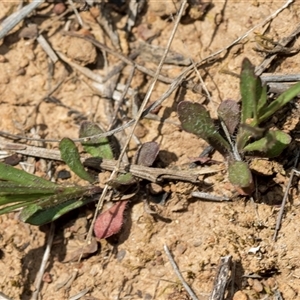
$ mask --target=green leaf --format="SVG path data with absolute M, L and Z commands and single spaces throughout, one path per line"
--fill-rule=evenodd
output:
M 44 192 L 39 193 L 39 188 L 41 187 L 35 186 L 27 187 L 23 187 L 18 186 L 17 193 L 8 190 L 4 191 L 0 197 L 0 205 L 2 206 L 7 204 L 11 204 L 0 208 L 0 214 L 8 213 L 18 208 L 24 208 L 26 212 L 26 207 L 37 207 L 40 209 L 50 208 L 55 206 L 62 202 L 64 202 L 71 198 L 77 198 L 88 195 L 91 195 L 95 193 L 98 193 L 100 188 L 96 186 L 63 186 L 55 185 L 55 188 L 49 189 L 43 193 Z M 32 213 L 34 208 L 28 209 L 28 214 Z M 7 184 L 13 184 L 15 183 L 5 182 Z
M 254 67 L 249 60 L 250 59 L 245 58 L 242 63 L 242 67 L 240 84 L 240 88 L 242 100 L 242 104 L 241 121 L 243 123 L 249 124 L 253 118 L 255 123 L 257 122 L 257 105 L 262 93 L 262 84 L 260 78 L 256 76 L 254 71 Z
M 242 64 L 242 68 L 240 86 L 241 93 L 242 99 L 242 107 L 241 122 L 244 123 L 249 124 L 249 121 L 253 118 L 255 123 L 257 120 L 257 103 L 261 96 L 262 90 L 262 86 L 260 78 L 255 75 L 254 71 L 254 67 L 248 58 L 244 58 Z
M 40 198 L 46 195 L 54 194 L 58 186 L 54 183 L 44 179 L 28 173 L 24 171 L 2 163 L 0 163 L 0 206 L 7 205 L 0 208 L 0 214 L 7 213 L 17 208 L 23 207 Z
M 294 85 L 288 89 L 288 90 L 283 93 L 275 100 L 266 107 L 261 110 L 259 118 L 259 123 L 263 122 L 271 116 L 278 110 L 290 101 L 295 97 L 300 94 L 300 82 Z
M 260 152 L 260 155 L 265 156 L 270 158 L 275 157 L 281 154 L 282 151 L 289 145 L 291 141 L 291 137 L 289 135 L 282 131 L 278 130 L 270 131 L 262 138 L 244 147 L 244 151 L 251 152 Z
M 261 79 L 255 75 L 254 67 L 249 60 L 250 59 L 244 58 L 242 65 L 242 70 L 241 74 L 240 87 L 242 99 L 242 103 L 241 124 L 246 125 L 240 127 L 237 137 L 237 149 L 241 152 L 245 146 L 252 135 L 252 131 L 255 131 L 260 122 L 259 123 L 259 118 L 261 110 L 266 106 L 267 96 L 267 92 L 266 87 L 262 87 Z
M 69 211 L 83 205 L 88 202 L 92 201 L 91 196 L 102 191 L 101 187 L 95 186 L 65 186 L 56 184 L 7 165 L 0 163 L 0 194 L 0 214 L 8 213 L 18 208 L 23 208 L 20 215 L 22 221 L 36 225 L 40 225 L 54 220 Z M 67 140 L 62 143 L 63 148 L 70 145 Z
M 0 196 L 14 194 L 12 195 L 37 194 L 51 194 L 56 192 L 57 188 L 57 186 L 50 187 L 42 185 L 38 186 L 31 186 L 21 185 L 17 183 L 8 181 L 0 181 Z
M 194 134 L 202 138 L 208 142 L 212 146 L 223 155 L 227 156 L 231 149 L 229 144 L 218 132 L 214 124 L 214 123 L 206 109 L 200 104 L 187 101 L 181 101 L 178 106 L 178 111 L 179 119 L 182 125 L 182 128 L 186 131 Z
M 267 106 L 267 87 L 266 85 L 262 87 L 262 90 L 261 95 L 258 101 L 257 109 L 258 113 L 258 118 L 259 119 L 261 115 L 261 111 Z M 259 120 L 258 120 L 258 124 L 256 125 L 259 125 Z
M 102 191 L 101 187 L 85 186 L 86 187 L 78 186 L 68 186 L 61 188 L 61 192 L 50 196 L 43 197 L 34 203 L 30 204 L 21 211 L 20 218 L 21 221 L 35 225 L 41 225 L 53 221 L 61 216 L 66 213 L 87 203 L 92 201 L 89 197 Z
M 100 157 L 106 159 L 113 159 L 114 157 L 112 149 L 109 143 L 109 141 L 107 137 L 96 137 L 82 143 L 85 151 L 89 153 L 94 157 Z M 79 135 L 80 138 L 87 137 L 103 133 L 103 132 L 97 124 L 91 122 L 87 122 L 87 121 L 82 123 L 80 128 Z
M 0 180 L 4 180 L 14 182 L 19 184 L 28 186 L 32 185 L 37 186 L 52 187 L 56 187 L 56 184 L 52 182 L 47 180 L 28 173 L 24 171 L 5 164 L 0 162 Z
M 61 151 L 61 156 L 64 161 L 70 168 L 73 172 L 83 179 L 91 183 L 95 181 L 93 177 L 86 171 L 80 160 L 80 156 L 78 152 L 78 150 L 75 144 L 71 139 L 67 138 L 63 138 L 60 143 L 59 145 L 60 153 Z
M 114 188 L 119 188 L 120 186 L 129 185 L 136 183 L 136 181 L 134 177 L 131 173 L 126 173 L 124 174 L 119 174 L 116 178 L 109 181 L 108 184 Z
M 23 195 L 23 199 L 14 199 L 16 198 L 12 195 L 8 196 L 5 196 L 5 201 L 1 202 L 0 204 L 11 203 L 16 202 L 18 203 L 13 204 L 3 207 L 1 207 L 0 211 L 0 215 L 12 212 L 13 210 L 24 207 L 24 206 L 32 204 L 34 200 L 38 198 L 40 196 L 38 195 L 30 195 L 35 198 L 28 197 L 28 199 L 26 195 L 26 199 Z M 2 201 L 1 199 L 0 201 Z
M 30 224 L 39 226 L 53 221 L 57 219 L 63 215 L 73 210 L 93 201 L 94 199 L 90 197 L 85 199 L 85 197 L 80 199 L 71 199 L 58 204 L 58 205 L 51 207 L 46 208 L 48 209 L 42 209 L 39 205 L 33 204 L 28 207 L 21 212 L 20 217 L 22 221 Z
M 11 203 L 15 203 L 19 202 L 23 204 L 21 206 L 17 206 L 20 207 L 25 206 L 34 201 L 36 201 L 41 198 L 43 197 L 53 195 L 51 194 L 36 194 L 32 193 L 26 194 L 12 194 L 14 193 L 11 194 L 0 196 L 0 205 L 3 205 Z M 1 212 L 1 208 L 0 210 L 0 214 L 4 214 L 2 213 Z
M 242 194 L 246 194 L 247 195 L 252 193 L 253 189 L 253 180 L 252 175 L 247 163 L 239 161 L 234 161 L 229 164 L 228 171 L 229 180 L 236 188 L 240 189 L 240 193 Z

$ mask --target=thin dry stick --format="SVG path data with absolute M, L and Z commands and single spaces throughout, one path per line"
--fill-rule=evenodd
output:
M 223 300 L 228 281 L 229 281 L 231 276 L 230 275 L 232 256 L 230 255 L 221 258 L 216 278 L 215 279 L 213 290 L 209 299 L 210 300 Z
M 81 291 L 77 294 L 73 296 L 70 297 L 69 300 L 76 300 L 80 299 L 85 295 L 92 289 L 89 288 L 87 288 Z
M 38 1 L 33 1 L 33 2 L 29 4 L 24 7 L 19 11 L 14 13 L 5 19 L 2 23 L 2 28 L 0 31 L 0 40 L 21 21 L 35 9 L 42 4 L 45 0 L 36 0 Z
M 180 272 L 177 265 L 172 256 L 167 246 L 168 245 L 164 245 L 164 250 L 166 254 L 167 255 L 170 262 L 175 273 L 179 279 L 189 295 L 193 300 L 198 300 L 197 296 L 195 294 L 186 282 Z
M 269 83 L 272 82 L 296 82 L 300 81 L 300 74 L 282 74 L 276 73 L 278 74 L 268 73 L 263 73 L 260 77 L 261 79 L 263 84 Z M 300 30 L 300 25 L 299 28 Z
M 84 24 L 80 15 L 78 12 L 78 11 L 73 1 L 74 0 L 68 0 L 69 3 L 73 10 L 75 14 L 79 24 L 80 24 L 83 28 Z
M 38 112 L 41 104 L 56 91 L 59 89 L 59 88 L 63 83 L 65 79 L 64 76 L 55 86 L 40 99 L 31 112 L 27 115 L 26 120 L 26 128 L 30 128 L 31 127 L 35 124 L 35 120 Z M 35 115 L 35 118 L 32 117 Z M 35 140 L 38 141 L 38 139 Z
M 231 199 L 229 198 L 224 196 L 220 196 L 212 195 L 208 193 L 197 191 L 195 191 L 191 193 L 191 196 L 194 197 L 210 201 L 220 202 L 223 201 L 228 201 Z
M 279 290 L 275 290 L 274 293 L 274 300 L 284 300 Z
M 208 167 L 204 167 L 187 170 L 175 170 L 167 168 L 159 168 L 147 167 L 140 165 L 119 163 L 113 160 L 104 160 L 99 163 L 96 160 L 96 166 L 93 162 L 94 158 L 91 158 L 92 164 L 89 164 L 90 160 L 89 159 L 85 161 L 85 165 L 107 170 L 112 171 L 118 168 L 118 172 L 124 173 L 128 172 L 132 173 L 133 176 L 153 182 L 158 182 L 167 179 L 176 180 L 187 181 L 195 183 L 199 182 L 198 178 L 200 175 L 216 173 L 221 171 L 221 167 L 214 167 L 210 166 Z
M 1 292 L 0 293 L 0 300 L 14 300 L 5 295 Z
M 262 74 L 269 66 L 273 60 L 277 57 L 277 53 L 274 53 L 274 54 L 270 56 L 266 56 L 266 58 L 260 65 L 255 68 L 255 74 L 258 76 Z M 294 31 L 289 36 L 282 39 L 279 42 L 280 45 L 285 46 L 289 44 L 300 32 L 300 25 L 298 25 Z M 280 47 L 277 46 L 273 49 L 276 50 L 276 49 L 280 50 Z M 280 54 L 280 51 L 279 52 Z
M 71 61 L 71 59 L 70 59 L 62 53 L 58 51 L 56 51 L 56 53 L 59 57 L 59 58 L 65 62 L 73 68 L 77 70 L 81 73 L 85 75 L 87 77 L 98 83 L 102 84 L 103 82 L 103 77 L 100 75 L 95 73 L 91 70 L 89 68 L 83 67 L 80 65 Z
M 142 103 L 137 116 L 130 133 L 127 139 L 121 152 L 116 165 L 110 176 L 109 180 L 113 179 L 117 173 L 119 169 L 121 164 L 122 158 L 126 151 L 129 143 L 133 135 L 135 129 L 142 116 L 151 94 L 157 81 L 163 65 L 165 59 L 169 50 L 175 34 L 179 24 L 179 22 L 184 11 L 187 0 L 183 0 L 181 5 L 176 21 L 167 45 L 166 50 L 157 69 L 156 73 Z M 97 216 L 97 212 L 102 208 L 104 200 L 106 196 L 109 186 L 107 183 L 104 188 L 100 198 L 97 205 L 96 210 L 87 237 L 86 241 L 89 242 L 91 238 L 94 225 L 96 221 Z M 79 258 L 79 262 L 81 260 L 82 254 Z
M 58 57 L 57 56 L 48 42 L 44 37 L 42 34 L 39 34 L 37 38 L 37 40 L 40 45 L 46 53 L 49 56 L 53 63 L 56 63 L 58 59 Z
M 233 297 L 235 288 L 235 284 L 236 270 L 236 262 L 234 261 L 232 262 L 231 273 L 231 288 L 230 286 L 231 297 Z
M 281 206 L 277 219 L 275 230 L 273 238 L 274 243 L 277 239 L 277 237 L 280 227 L 281 227 L 281 223 L 283 216 L 284 211 L 286 202 L 287 202 L 288 196 L 289 191 L 291 186 L 294 174 L 295 173 L 299 173 L 299 171 L 292 169 L 290 176 L 290 178 L 285 191 Z M 296 158 L 294 167 L 295 165 L 295 168 L 298 162 L 299 156 L 300 153 L 298 151 Z
M 123 103 L 123 99 L 124 100 L 126 95 L 128 91 L 133 78 L 135 72 L 135 68 L 133 67 L 130 73 L 129 77 L 127 81 L 127 83 L 123 91 L 119 101 L 118 100 L 117 106 L 115 110 L 114 115 L 111 121 L 111 123 L 108 129 L 108 130 L 112 129 L 117 119 L 118 113 L 120 108 Z
M 50 256 L 50 251 L 52 246 L 54 235 L 55 230 L 55 226 L 53 222 L 51 222 L 46 248 L 44 253 L 42 261 L 40 267 L 39 271 L 36 278 L 35 285 L 36 290 L 34 291 L 32 295 L 31 300 L 35 300 L 39 298 L 39 294 L 43 277 L 45 271 L 46 265 Z
M 125 63 L 129 65 L 133 65 L 135 68 L 143 73 L 152 77 L 155 77 L 155 72 L 143 66 L 138 64 L 131 59 L 125 56 L 119 52 L 112 49 L 101 43 L 93 38 L 89 36 L 86 36 L 72 32 L 62 31 L 62 34 L 65 35 L 76 37 L 83 39 L 90 42 L 91 43 L 103 51 L 107 52 L 115 56 L 121 60 Z M 168 84 L 172 83 L 174 79 L 169 78 L 159 74 L 159 75 L 158 79 L 163 82 Z M 107 79 L 107 77 L 105 77 L 105 82 Z
M 147 167 L 140 165 L 120 163 L 119 168 L 119 172 L 125 173 L 130 172 L 133 176 L 153 182 L 157 182 L 166 179 L 181 180 L 195 183 L 199 183 L 198 177 L 201 175 L 216 173 L 221 172 L 223 168 L 222 166 L 212 167 L 213 166 L 197 168 L 188 170 L 176 170 L 165 168 L 159 168 Z M 42 148 L 38 147 L 0 141 L 0 150 L 6 150 L 7 155 L 14 153 L 37 157 L 47 159 L 62 161 L 59 150 Z M 114 170 L 117 164 L 117 160 L 103 160 L 100 162 L 92 158 L 86 160 L 88 156 L 82 156 L 81 160 L 84 162 L 86 166 L 90 166 L 97 169 L 102 169 L 112 171 Z

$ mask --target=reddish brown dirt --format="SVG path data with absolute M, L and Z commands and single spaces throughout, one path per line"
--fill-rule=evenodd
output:
M 234 284 L 235 299 L 273 299 L 277 291 L 287 300 L 300 299 L 299 214 L 298 178 L 295 178 L 277 242 L 272 241 L 278 211 L 289 177 L 298 137 L 299 111 L 296 100 L 285 108 L 284 113 L 271 119 L 273 123 L 292 135 L 293 141 L 281 157 L 273 160 L 256 163 L 259 174 L 256 181 L 257 189 L 253 196 L 254 202 L 244 197 L 233 197 L 231 202 L 218 203 L 198 200 L 190 197 L 190 192 L 197 188 L 191 183 L 165 181 L 163 188 L 171 194 L 164 206 L 156 206 L 162 218 L 156 219 L 146 212 L 142 200 L 128 206 L 123 229 L 116 244 L 102 240 L 97 252 L 78 263 L 74 262 L 90 221 L 91 207 L 61 220 L 56 225 L 55 238 L 40 295 L 41 299 L 67 299 L 85 289 L 90 291 L 81 299 L 189 299 L 173 271 L 163 249 L 164 244 L 168 245 L 184 277 L 200 299 L 209 299 L 220 258 L 232 254 L 235 269 Z M 112 106 L 92 85 L 91 79 L 59 60 L 53 67 L 53 72 L 49 71 L 49 58 L 35 39 L 19 37 L 26 25 L 23 21 L 0 44 L 0 129 L 15 134 L 55 139 L 78 137 L 79 124 L 84 119 L 100 123 L 106 129 L 110 123 Z M 226 1 L 213 1 L 211 6 L 199 19 L 193 20 L 196 9 L 186 9 L 185 21 L 179 25 L 171 49 L 196 62 L 227 46 L 254 26 L 258 24 L 283 5 L 284 1 Z M 263 34 L 275 42 L 290 35 L 299 23 L 299 3 L 293 3 L 270 22 L 268 27 L 259 27 L 245 39 L 221 54 L 219 58 L 201 67 L 199 71 L 212 98 L 211 102 L 207 101 L 204 92 L 198 93 L 185 89 L 184 99 L 204 103 L 213 117 L 216 117 L 216 107 L 223 99 L 239 99 L 239 79 L 223 72 L 239 73 L 242 59 L 247 56 L 256 66 L 264 60 L 265 53 L 257 51 L 259 34 Z M 43 254 L 49 226 L 37 227 L 22 223 L 12 213 L 0 217 L 0 291 L 13 299 L 30 299 Z M 163 103 L 158 115 L 164 122 L 144 119 L 135 132 L 142 142 L 155 141 L 160 144 L 160 164 L 170 167 L 179 166 L 190 162 L 190 158 L 199 155 L 206 145 L 204 141 L 180 129 L 176 109 L 178 99 L 174 93 Z M 102 53 L 89 43 L 77 38 L 62 35 L 61 30 L 70 20 L 70 28 L 80 29 L 73 12 L 58 20 L 53 13 L 54 4 L 46 3 L 28 21 L 38 26 L 54 49 L 63 53 L 72 61 L 89 68 L 104 77 L 119 61 L 114 55 Z M 138 41 L 153 37 L 152 45 L 165 47 L 174 24 L 170 15 L 178 10 L 171 1 L 149 1 L 131 31 L 130 43 L 125 37 L 123 29 L 128 17 L 126 12 L 111 11 L 111 19 L 120 36 L 120 52 L 127 56 Z M 234 190 L 228 183 L 226 170 L 217 174 L 203 176 L 202 191 L 232 197 Z M 300 53 L 280 54 L 266 72 L 295 74 L 300 72 Z M 94 17 L 98 12 L 97 7 L 80 13 L 87 30 L 98 40 L 113 49 L 112 43 Z M 131 86 L 141 97 L 147 90 L 150 77 L 136 71 Z M 44 176 L 50 161 L 34 159 L 23 156 L 22 160 L 34 166 L 36 175 Z M 154 70 L 159 62 L 144 50 L 137 59 L 138 63 Z M 0 20 L 6 17 L 18 8 L 15 3 L 0 1 Z M 186 67 L 169 64 L 163 67 L 163 75 L 173 79 Z M 156 101 L 168 88 L 167 84 L 158 81 L 150 100 Z M 63 104 L 43 100 L 58 82 L 63 82 L 52 96 Z M 132 69 L 125 67 L 118 81 L 124 84 Z M 126 117 L 132 117 L 132 100 L 128 99 Z M 132 141 L 128 153 L 132 157 L 138 146 Z M 289 47 L 299 50 L 300 42 L 297 38 Z M 57 148 L 57 143 L 41 144 L 49 148 Z M 223 158 L 216 152 L 214 160 L 222 162 Z M 70 285 L 71 277 L 77 269 L 77 276 Z M 54 162 L 54 167 L 61 168 L 61 163 Z M 128 128 L 121 136 L 130 133 Z M 9 139 L 1 138 L 0 143 Z

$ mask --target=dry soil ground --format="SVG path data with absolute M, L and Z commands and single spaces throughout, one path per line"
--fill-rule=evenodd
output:
M 162 188 L 170 194 L 165 206 L 157 206 L 161 218 L 155 218 L 146 212 L 142 200 L 128 205 L 124 226 L 118 238 L 110 241 L 101 240 L 98 251 L 78 263 L 72 261 L 72 256 L 80 246 L 89 224 L 92 208 L 80 210 L 80 214 L 71 214 L 57 222 L 53 246 L 40 293 L 40 299 L 67 299 L 87 288 L 89 292 L 81 299 L 190 299 L 177 278 L 163 249 L 164 244 L 168 245 L 184 277 L 200 299 L 208 299 L 213 286 L 220 258 L 226 255 L 232 255 L 234 299 L 300 299 L 300 270 L 299 249 L 300 245 L 298 179 L 294 179 L 281 228 L 276 242 L 272 241 L 277 216 L 298 145 L 299 131 L 299 108 L 296 99 L 270 121 L 292 135 L 293 142 L 278 159 L 258 162 L 259 171 L 256 177 L 256 191 L 253 195 L 254 202 L 246 197 L 233 197 L 234 189 L 229 185 L 225 169 L 217 174 L 203 176 L 203 183 L 196 186 L 187 182 L 165 181 Z M 79 125 L 82 120 L 93 120 L 108 129 L 116 105 L 92 85 L 92 81 L 72 66 L 60 60 L 53 64 L 34 37 L 34 30 L 23 31 L 34 23 L 55 50 L 59 51 L 72 61 L 105 77 L 120 60 L 116 56 L 107 53 L 78 38 L 62 35 L 62 29 L 90 34 L 109 47 L 128 56 L 143 43 L 164 48 L 170 36 L 179 2 L 149 0 L 139 13 L 135 24 L 126 37 L 124 28 L 128 18 L 128 3 L 122 8 L 108 7 L 106 12 L 120 40 L 114 43 L 96 20 L 100 13 L 96 6 L 80 12 L 85 30 L 81 28 L 67 0 L 65 4 L 70 12 L 59 18 L 53 12 L 54 4 L 49 1 L 41 6 L 28 18 L 16 27 L 0 43 L 0 129 L 11 133 L 52 139 L 77 138 Z M 277 42 L 291 35 L 300 23 L 300 5 L 296 0 L 264 26 L 260 27 L 226 51 L 198 68 L 212 99 L 210 103 L 202 90 L 183 89 L 167 98 L 156 116 L 161 121 L 146 119 L 141 121 L 135 133 L 141 142 L 156 141 L 160 144 L 159 164 L 164 167 L 173 167 L 188 163 L 202 151 L 206 145 L 204 141 L 180 129 L 176 111 L 178 101 L 185 99 L 205 104 L 215 118 L 215 107 L 224 99 L 239 99 L 239 79 L 223 72 L 239 73 L 243 58 L 247 57 L 257 66 L 269 55 L 264 51 L 275 47 L 270 41 Z M 196 62 L 230 45 L 233 41 L 264 20 L 283 5 L 285 1 L 213 1 L 205 7 L 201 1 L 191 1 L 170 48 L 179 55 L 163 67 L 162 74 L 172 80 L 185 68 L 186 59 L 192 58 Z M 36 227 L 20 222 L 13 213 L 0 217 L 0 291 L 13 299 L 30 299 L 43 254 L 50 226 Z M 265 72 L 271 73 L 298 74 L 300 67 L 299 40 L 296 35 L 294 40 L 278 55 Z M 145 93 L 151 77 L 136 70 L 130 86 L 140 100 Z M 151 51 L 141 50 L 135 61 L 154 71 L 159 61 L 158 48 Z M 233 201 L 218 203 L 191 198 L 190 193 L 197 188 L 216 195 L 231 196 Z M 21 155 L 21 160 L 34 167 L 35 173 L 43 177 L 50 161 Z M 18 1 L 0 1 L 0 16 L 2 20 L 18 8 Z M 158 81 L 150 100 L 156 101 L 167 89 L 169 84 Z M 132 99 L 127 98 L 122 119 L 130 118 L 133 110 Z M 128 65 L 115 80 L 125 84 L 132 69 Z M 129 158 L 136 152 L 137 143 L 132 141 L 128 151 Z M 52 171 L 66 167 L 62 163 L 52 162 Z M 58 143 L 41 143 L 42 147 L 57 148 Z M 216 152 L 212 159 L 222 163 L 224 159 Z M 189 78 L 199 84 L 199 77 L 194 73 Z M 47 95 L 58 83 L 62 83 L 48 98 Z M 76 269 L 78 273 L 73 282 L 71 277 Z M 130 129 L 126 129 L 121 136 L 127 135 Z M 233 297 L 229 288 L 228 299 Z M 9 139 L 2 137 L 0 143 Z M 269 39 L 261 40 L 261 35 Z

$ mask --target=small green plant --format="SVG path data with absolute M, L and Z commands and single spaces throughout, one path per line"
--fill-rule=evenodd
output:
M 0 163 L 0 214 L 4 214 L 12 211 L 18 208 L 22 208 L 19 219 L 24 222 L 36 225 L 41 225 L 55 220 L 68 212 L 95 200 L 95 196 L 101 193 L 102 189 L 96 185 L 96 179 L 87 172 L 81 162 L 77 147 L 72 140 L 65 138 L 60 141 L 59 148 L 61 153 L 61 157 L 74 173 L 90 184 L 85 186 L 71 185 L 61 185 L 36 176 L 2 163 Z M 87 142 L 83 145 L 86 151 L 95 156 L 100 155 L 105 158 L 111 158 L 112 153 L 107 139 L 100 138 Z M 80 129 L 80 137 L 86 137 L 102 132 L 98 126 L 89 122 L 84 122 Z
M 102 192 L 102 188 L 98 187 L 96 178 L 87 171 L 81 162 L 78 150 L 74 142 L 70 138 L 65 138 L 60 141 L 59 148 L 61 157 L 74 173 L 89 183 L 85 186 L 73 185 L 64 185 L 55 183 L 28 173 L 0 162 L 0 215 L 11 212 L 18 208 L 22 208 L 19 217 L 21 221 L 34 225 L 42 225 L 55 220 L 70 211 L 96 200 Z M 83 122 L 80 127 L 79 136 L 88 139 L 82 143 L 83 147 L 86 152 L 93 156 L 86 160 L 86 165 L 97 168 L 99 164 L 99 159 L 112 159 L 114 155 L 107 138 L 88 138 L 88 137 L 103 133 L 101 129 L 96 124 L 89 122 Z M 112 207 L 98 216 L 94 228 L 95 235 L 100 239 L 108 237 L 118 232 L 122 226 L 123 222 L 123 213 L 125 209 L 127 201 L 119 201 Z M 152 165 L 158 153 L 159 149 L 158 144 L 154 142 L 150 142 L 142 145 L 136 153 L 135 159 L 135 163 L 141 165 L 148 166 Z M 115 179 L 108 182 L 114 189 L 122 190 L 122 188 L 128 189 L 132 185 L 136 185 L 137 181 L 131 173 L 121 174 Z
M 225 125 L 231 135 L 237 130 L 235 145 L 233 145 L 218 132 L 214 123 L 205 107 L 200 104 L 187 101 L 180 102 L 178 106 L 178 113 L 183 129 L 204 139 L 227 159 L 229 163 L 228 172 L 230 182 L 240 190 L 242 194 L 250 194 L 253 189 L 253 182 L 251 173 L 246 162 L 242 161 L 241 156 L 253 154 L 271 158 L 280 155 L 283 150 L 288 146 L 291 141 L 291 136 L 280 130 L 274 130 L 260 127 L 260 125 L 291 100 L 300 93 L 300 83 L 295 84 L 276 99 L 269 104 L 267 100 L 267 87 L 262 85 L 260 78 L 254 74 L 254 67 L 246 57 L 242 64 L 242 69 L 240 78 L 241 104 L 241 111 L 238 103 L 232 100 L 227 100 L 221 103 L 218 109 L 218 115 Z

